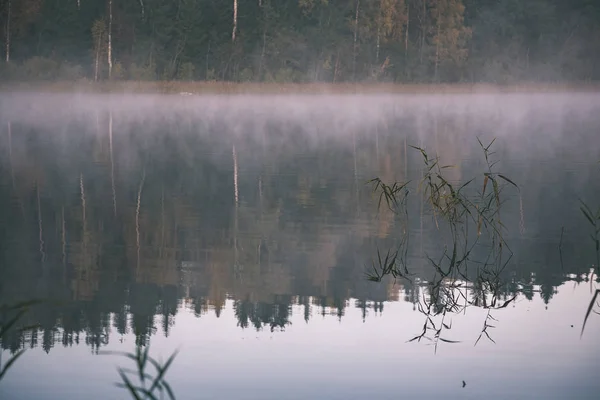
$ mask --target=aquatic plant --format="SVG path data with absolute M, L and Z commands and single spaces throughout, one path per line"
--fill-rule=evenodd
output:
M 174 352 L 165 363 L 161 363 L 149 356 L 149 346 L 144 347 L 137 345 L 135 353 L 106 351 L 101 354 L 117 354 L 122 355 L 135 362 L 135 369 L 121 368 L 119 366 L 118 371 L 122 381 L 115 384 L 117 387 L 126 389 L 131 398 L 138 400 L 156 400 L 164 398 L 164 392 L 168 395 L 169 399 L 174 400 L 175 398 L 172 388 L 165 379 L 165 375 L 168 369 L 171 365 L 178 352 Z M 148 373 L 149 365 L 155 368 L 155 376 Z M 133 383 L 136 378 L 139 382 L 137 384 Z
M 29 301 L 22 302 L 11 305 L 0 305 L 0 339 L 2 339 L 8 331 L 15 328 L 17 324 L 24 316 L 32 306 L 39 303 L 39 300 L 31 300 Z M 24 353 L 26 349 L 21 349 L 11 356 L 3 366 L 0 352 L 0 382 L 7 372 Z M 20 327 L 19 331 L 38 328 L 34 325 L 29 325 L 31 326 Z
M 445 170 L 455 166 L 441 165 L 438 155 L 431 157 L 423 147 L 410 146 L 421 154 L 424 166 L 422 176 L 418 184 L 418 191 L 421 195 L 422 204 L 428 206 L 438 230 L 449 229 L 451 244 L 443 246 L 442 254 L 435 259 L 427 254 L 423 254 L 436 273 L 431 281 L 424 283 L 428 293 L 419 297 L 418 310 L 426 317 L 422 331 L 408 342 L 426 340 L 432 341 L 437 352 L 438 342 L 459 343 L 443 336 L 443 332 L 451 329 L 450 315 L 462 312 L 468 307 L 475 305 L 489 310 L 481 333 L 475 344 L 484 336 L 493 341 L 488 332 L 488 328 L 494 328 L 489 321 L 494 320 L 491 310 L 507 307 L 516 297 L 501 299 L 503 282 L 499 277 L 513 255 L 503 236 L 504 226 L 500 217 L 503 202 L 502 193 L 507 185 L 519 189 L 516 183 L 506 176 L 494 170 L 497 162 L 492 160 L 494 139 L 486 145 L 478 138 L 478 142 L 483 152 L 486 167 L 483 173 L 482 189 L 475 195 L 468 195 L 468 188 L 472 187 L 477 178 L 472 178 L 459 185 L 452 184 L 444 175 Z M 379 283 L 386 275 L 408 279 L 409 271 L 406 259 L 408 244 L 408 230 L 404 229 L 397 251 L 390 251 L 382 258 L 379 249 L 366 278 Z M 379 194 L 378 209 L 385 202 L 386 206 L 397 215 L 404 215 L 407 221 L 408 183 L 385 184 L 378 177 L 368 182 L 374 184 L 374 193 Z M 487 257 L 482 261 L 472 260 L 472 252 L 483 238 L 489 243 Z M 470 281 L 467 276 L 469 262 L 476 264 L 476 278 Z M 473 230 L 470 226 L 476 227 L 476 235 L 472 234 Z M 473 300 L 469 299 L 469 293 L 475 294 Z M 508 259 L 502 258 L 507 251 Z
M 379 177 L 369 181 L 368 183 L 374 184 L 373 193 L 379 192 L 378 205 L 378 211 L 385 200 L 387 208 L 392 211 L 395 215 L 401 217 L 404 225 L 403 233 L 398 243 L 396 251 L 392 252 L 389 249 L 382 260 L 381 252 L 377 249 L 377 263 L 372 262 L 372 271 L 366 273 L 367 279 L 374 282 L 380 282 L 385 276 L 390 275 L 396 278 L 403 278 L 409 280 L 408 276 L 409 274 L 407 266 L 408 250 L 408 215 L 407 202 L 409 193 L 408 186 L 410 182 L 401 183 L 395 182 L 390 186 L 386 184 Z
M 600 313 L 594 310 L 593 309 L 596 304 L 599 308 L 600 306 L 600 302 L 596 302 L 597 298 L 600 297 L 600 289 L 596 289 L 594 294 L 590 302 L 582 325 L 582 329 L 580 335 L 580 337 L 582 337 L 584 332 L 587 321 L 592 312 L 596 314 L 600 315 Z
M 592 233 L 589 234 L 594 246 L 596 255 L 596 269 L 600 275 L 600 206 L 594 214 L 588 205 L 583 200 L 579 199 L 581 205 L 580 210 L 592 228 Z M 593 309 L 596 304 L 600 308 L 600 304 L 596 301 L 600 293 L 600 289 L 596 289 L 594 294 L 591 299 L 583 321 L 580 337 L 582 337 L 585 329 L 586 324 L 592 312 L 600 315 L 600 313 Z M 593 270 L 592 273 L 592 277 L 594 273 Z
M 595 247 L 596 257 L 596 269 L 600 275 L 600 208 L 594 213 L 588 205 L 584 201 L 580 199 L 581 206 L 580 209 L 582 213 L 590 224 L 592 228 L 592 233 L 590 233 L 590 237 Z

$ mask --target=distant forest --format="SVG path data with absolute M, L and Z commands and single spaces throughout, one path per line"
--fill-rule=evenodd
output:
M 596 0 L 0 0 L 0 17 L 4 59 L 0 64 L 0 80 L 192 80 L 254 82 L 487 82 L 492 83 L 586 81 L 600 80 L 600 1 Z

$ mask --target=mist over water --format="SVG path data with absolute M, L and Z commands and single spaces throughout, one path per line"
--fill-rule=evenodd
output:
M 38 325 L 40 329 L 10 330 L 1 339 L 3 361 L 21 348 L 28 349 L 0 383 L 0 398 L 120 398 L 125 392 L 111 384 L 119 379 L 115 367 L 128 361 L 96 353 L 103 350 L 132 351 L 137 344 L 150 345 L 151 353 L 166 359 L 176 347 L 181 350 L 167 376 L 178 398 L 390 398 L 406 397 L 593 399 L 600 391 L 596 377 L 600 362 L 600 318 L 592 312 L 580 338 L 584 317 L 598 283 L 597 253 L 590 235 L 594 230 L 580 210 L 582 199 L 594 212 L 600 205 L 600 97 L 596 94 L 563 94 L 226 96 L 3 94 L 0 98 L 0 305 L 38 298 L 45 300 L 26 315 L 20 326 Z M 472 250 L 472 261 L 455 283 L 470 305 L 461 312 L 444 314 L 443 340 L 409 340 L 420 334 L 427 317 L 421 312 L 438 274 L 430 260 L 442 260 L 452 249 L 450 232 L 423 199 L 424 158 L 414 145 L 437 157 L 447 180 L 458 187 L 474 178 L 464 192 L 479 197 L 487 168 L 479 140 L 490 147 L 494 170 L 519 186 L 505 185 L 498 215 L 510 257 L 505 256 L 492 280 L 499 285 L 491 295 L 477 285 L 491 245 L 484 241 Z M 405 239 L 407 279 L 387 277 L 376 283 L 366 279 L 374 261 Z M 379 196 L 370 180 L 378 177 L 385 183 L 409 182 L 405 212 L 398 216 L 378 203 Z M 491 313 L 494 327 L 478 341 Z M 507 306 L 490 311 L 490 298 Z

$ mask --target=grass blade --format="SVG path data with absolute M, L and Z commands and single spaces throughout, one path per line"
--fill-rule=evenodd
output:
M 585 207 L 580 207 L 580 209 L 584 215 L 592 225 L 595 225 L 595 223 L 592 218 L 590 214 L 583 208 Z
M 16 360 L 24 354 L 25 350 L 24 349 L 19 351 L 15 354 L 15 355 L 8 360 L 4 367 L 0 369 L 0 379 L 1 381 L 7 371 L 16 361 Z
M 596 291 L 594 295 L 591 300 L 582 325 L 582 329 L 580 334 L 580 338 L 582 337 L 585 327 L 585 326 L 594 306 L 596 299 L 600 293 L 600 289 L 596 289 Z
M 119 373 L 123 381 L 125 386 L 128 390 L 132 397 L 136 400 L 141 400 L 143 399 L 139 396 L 137 388 L 133 385 L 123 370 L 119 369 Z
M 511 180 L 505 176 L 501 174 L 498 174 L 498 177 L 504 180 L 512 185 L 519 190 L 519 189 L 518 185 Z
M 171 400 L 175 400 L 175 397 L 173 392 L 169 384 L 168 383 L 163 381 L 162 385 L 166 390 Z
M 439 340 L 440 340 L 447 343 L 460 343 L 460 341 L 457 341 L 445 339 L 440 337 Z
M 155 379 L 154 384 L 151 386 L 150 391 L 152 392 L 161 382 L 164 375 L 178 353 L 178 351 L 175 351 L 168 359 L 166 363 L 162 366 L 152 359 L 150 359 L 151 363 L 154 365 L 158 372 L 158 374 Z

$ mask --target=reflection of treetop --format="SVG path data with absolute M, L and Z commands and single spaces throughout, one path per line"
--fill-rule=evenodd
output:
M 159 330 L 168 334 L 180 305 L 200 316 L 212 310 L 219 316 L 230 298 L 240 328 L 283 329 L 289 325 L 292 310 L 300 309 L 307 321 L 316 314 L 331 314 L 341 319 L 351 303 L 366 315 L 384 311 L 384 302 L 402 299 L 416 305 L 425 293 L 439 310 L 445 302 L 430 284 L 436 272 L 423 256 L 438 251 L 445 234 L 436 228 L 435 216 L 425 215 L 417 197 L 406 202 L 409 218 L 379 209 L 367 181 L 374 176 L 409 181 L 422 164 L 422 156 L 406 147 L 420 139 L 411 131 L 406 136 L 392 135 L 393 127 L 378 130 L 377 145 L 356 132 L 353 144 L 329 143 L 326 148 L 298 142 L 298 149 L 284 148 L 267 134 L 265 141 L 236 146 L 237 165 L 234 171 L 230 145 L 180 126 L 176 137 L 154 132 L 153 140 L 143 139 L 134 132 L 113 137 L 106 134 L 79 134 L 69 145 L 53 138 L 52 132 L 23 132 L 13 125 L 11 157 L 1 159 L 0 191 L 2 280 L 0 304 L 22 300 L 30 292 L 52 300 L 31 310 L 23 324 L 38 323 L 43 331 L 30 331 L 24 336 L 7 332 L 1 345 L 14 351 L 24 345 L 42 345 L 47 351 L 56 343 L 71 345 L 83 341 L 97 349 L 106 343 L 112 327 L 120 335 L 133 331 L 141 344 Z M 504 238 L 517 255 L 500 273 L 509 284 L 502 287 L 499 298 L 508 299 L 518 292 L 530 299 L 536 291 L 549 303 L 556 287 L 566 280 L 557 260 L 544 258 L 557 244 L 556 237 L 534 237 L 548 227 L 555 208 L 563 210 L 565 221 L 574 214 L 555 197 L 552 205 L 537 200 L 547 195 L 536 171 L 519 173 L 520 181 L 526 188 L 521 205 L 527 217 L 529 204 L 538 204 L 524 223 L 530 235 L 514 241 L 519 232 L 506 232 Z M 406 232 L 411 233 L 405 260 L 411 272 L 410 281 L 386 279 L 377 286 L 365 280 L 365 269 L 378 249 L 393 247 Z M 474 147 L 458 149 L 451 138 L 460 124 L 447 123 L 437 144 L 447 150 L 442 155 L 444 164 L 455 164 L 450 179 L 458 181 L 480 167 L 464 155 L 478 150 Z M 570 252 L 574 235 L 561 244 L 570 261 L 563 264 L 578 280 L 586 271 L 583 252 Z M 503 205 L 503 224 L 519 227 L 520 217 L 519 200 Z M 479 304 L 485 300 L 477 290 L 484 284 L 468 273 L 464 278 L 472 281 L 472 303 Z M 210 147 L 218 157 L 190 150 Z M 234 195 L 234 180 L 239 194 L 237 202 Z M 100 130 L 108 129 L 108 124 L 101 121 Z

